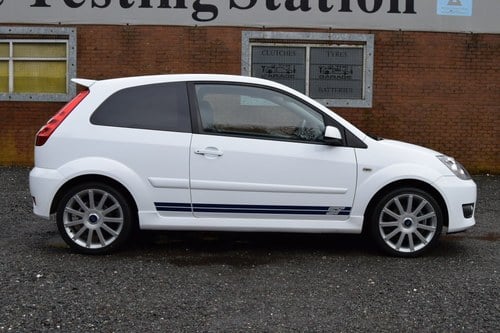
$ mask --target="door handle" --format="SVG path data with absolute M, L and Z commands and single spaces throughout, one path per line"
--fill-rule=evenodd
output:
M 208 156 L 213 157 L 219 157 L 223 155 L 223 152 L 218 149 L 214 147 L 209 147 L 202 149 L 198 149 L 194 151 L 195 154 Z

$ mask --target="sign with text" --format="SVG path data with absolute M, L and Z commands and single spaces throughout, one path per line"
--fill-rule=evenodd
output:
M 310 79 L 309 96 L 316 99 L 363 99 L 363 66 L 364 62 L 363 55 L 363 48 L 355 47 L 344 47 L 326 48 L 312 47 L 310 53 Z
M 454 16 L 472 16 L 473 4 L 473 0 L 437 0 L 438 4 L 437 9 L 437 15 Z
M 306 61 L 306 49 L 302 47 L 272 46 L 252 46 L 252 76 L 266 79 L 278 82 L 293 88 L 301 92 L 305 93 Z
M 199 25 L 264 27 L 286 27 L 352 29 L 435 31 L 490 33 L 500 33 L 498 18 L 500 11 L 500 0 L 483 0 L 479 1 L 465 0 L 0 0 L 0 24 L 120 24 L 143 25 L 175 25 L 192 26 Z

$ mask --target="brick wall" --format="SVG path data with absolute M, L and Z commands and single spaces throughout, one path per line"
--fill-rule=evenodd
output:
M 455 157 L 475 173 L 484 172 L 500 173 L 500 35 L 392 32 L 377 32 L 375 46 L 374 104 L 372 109 L 352 110 L 345 109 L 337 111 L 365 131 L 389 138 L 399 139 L 432 148 Z
M 388 138 L 398 139 L 426 146 L 454 156 L 473 172 L 500 173 L 499 131 L 500 123 L 500 35 L 443 33 L 399 32 L 367 32 L 375 34 L 374 94 L 373 108 L 367 109 L 344 108 L 335 110 L 364 131 Z M 78 63 L 77 72 L 79 77 L 98 79 L 134 75 L 169 73 L 218 73 L 239 74 L 241 66 L 241 32 L 244 28 L 221 28 L 134 26 L 78 26 Z M 61 103 L 36 103 L 0 102 L 0 130 L 2 134 L 0 149 L 0 164 L 31 165 L 34 135 L 47 119 L 61 107 Z

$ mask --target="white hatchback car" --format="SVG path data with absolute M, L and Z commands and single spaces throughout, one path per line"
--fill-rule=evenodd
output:
M 104 253 L 123 245 L 134 229 L 247 231 L 325 233 L 360 233 L 367 230 L 379 246 L 390 254 L 401 256 L 416 256 L 435 244 L 442 232 L 451 233 L 462 231 L 474 225 L 476 186 L 465 169 L 452 158 L 428 149 L 396 141 L 371 138 L 327 108 L 304 95 L 278 83 L 249 77 L 218 75 L 165 75 L 124 78 L 99 81 L 75 79 L 76 83 L 87 87 L 55 115 L 36 135 L 35 166 L 29 176 L 35 214 L 47 218 L 54 214 L 61 236 L 71 248 L 83 253 Z

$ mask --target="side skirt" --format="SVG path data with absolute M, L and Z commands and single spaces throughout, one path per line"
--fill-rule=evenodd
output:
M 296 219 L 239 218 L 209 217 L 198 218 L 190 216 L 175 216 L 167 217 L 161 216 L 156 212 L 139 212 L 140 228 L 146 230 L 188 230 L 213 231 L 270 232 L 286 232 L 309 233 L 349 233 L 358 234 L 362 232 L 363 216 L 351 216 L 347 219 L 343 220 L 318 220 Z

